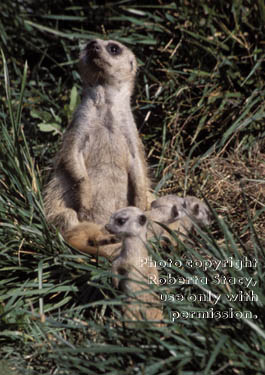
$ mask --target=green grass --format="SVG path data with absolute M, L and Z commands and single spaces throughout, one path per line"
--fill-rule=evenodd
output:
M 265 374 L 264 285 L 265 211 L 264 116 L 264 1 L 213 2 L 209 0 L 168 2 L 118 1 L 103 5 L 98 1 L 85 2 L 59 1 L 54 3 L 33 1 L 13 2 L 6 0 L 0 7 L 1 68 L 0 141 L 0 373 L 29 375 L 34 374 L 123 374 L 235 375 Z M 132 103 L 139 130 L 144 142 L 156 193 L 194 194 L 206 198 L 213 210 L 214 221 L 210 231 L 198 230 L 186 243 L 164 249 L 156 240 L 149 245 L 155 261 L 182 262 L 183 267 L 168 265 L 160 269 L 160 275 L 207 281 L 182 285 L 160 285 L 157 292 L 163 295 L 182 295 L 183 302 L 171 302 L 169 297 L 164 303 L 164 327 L 154 327 L 146 321 L 137 329 L 125 328 L 120 308 L 125 298 L 112 287 L 110 262 L 102 259 L 93 260 L 70 249 L 56 230 L 47 225 L 43 214 L 42 189 L 51 169 L 51 161 L 59 145 L 61 136 L 80 98 L 80 83 L 77 67 L 79 47 L 85 41 L 98 36 L 120 40 L 132 48 L 138 58 L 139 70 L 135 93 Z M 254 267 L 224 267 L 216 272 L 212 269 L 203 270 L 200 262 L 231 259 L 240 261 L 245 257 L 257 261 Z M 219 311 L 249 311 L 254 318 L 209 319 L 196 317 L 196 313 L 211 309 Z M 217 274 L 233 281 L 252 279 L 253 285 L 215 284 Z M 226 295 L 244 295 L 252 289 L 255 301 L 229 301 Z M 216 300 L 215 296 L 222 295 L 215 306 L 208 301 L 192 301 L 200 295 Z M 172 312 L 185 314 L 172 322 Z M 198 261 L 188 268 L 188 260 Z M 195 317 L 186 319 L 187 312 Z

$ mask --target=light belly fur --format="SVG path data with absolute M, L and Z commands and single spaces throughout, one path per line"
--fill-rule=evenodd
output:
M 128 160 L 129 156 L 126 141 L 122 135 L 109 132 L 103 128 L 100 135 L 101 136 L 96 138 L 94 142 L 90 145 L 90 149 L 95 147 L 95 153 L 93 153 L 93 161 L 87 160 L 87 170 L 88 178 L 92 180 L 94 184 L 91 184 L 92 218 L 96 223 L 103 224 L 109 219 L 110 215 L 118 209 L 128 205 Z M 99 148 L 105 151 L 101 153 L 96 153 L 96 150 Z M 123 157 L 128 154 L 127 158 Z M 117 143 L 117 137 L 119 138 Z

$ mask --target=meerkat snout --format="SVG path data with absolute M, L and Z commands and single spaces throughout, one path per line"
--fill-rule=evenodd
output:
M 86 48 L 85 48 L 88 54 L 91 55 L 96 54 L 101 50 L 101 46 L 100 45 L 97 41 L 98 40 L 94 40 L 90 42 L 86 45 Z

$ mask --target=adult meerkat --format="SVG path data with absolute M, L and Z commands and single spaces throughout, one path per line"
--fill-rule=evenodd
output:
M 120 253 L 112 263 L 112 268 L 113 278 L 113 285 L 124 292 L 129 295 L 128 304 L 124 306 L 124 312 L 126 317 L 131 320 L 148 320 L 157 321 L 163 319 L 161 307 L 149 306 L 150 303 L 157 305 L 159 302 L 155 293 L 151 292 L 147 284 L 149 279 L 158 280 L 158 272 L 156 267 L 145 264 L 142 264 L 142 260 L 148 258 L 148 251 L 146 245 L 147 237 L 147 217 L 143 211 L 136 207 L 126 207 L 115 212 L 111 217 L 109 223 L 105 227 L 110 233 L 114 234 L 122 239 L 122 248 Z M 140 303 L 136 305 L 135 300 L 139 300 Z M 134 298 L 130 297 L 133 293 Z
M 80 57 L 80 72 L 83 83 L 83 96 L 82 101 L 75 113 L 72 121 L 64 135 L 61 148 L 57 155 L 52 176 L 45 190 L 44 197 L 44 204 L 47 221 L 54 224 L 61 232 L 67 242 L 75 248 L 85 253 L 102 255 L 108 257 L 112 254 L 113 246 L 93 246 L 107 243 L 111 236 L 105 231 L 104 227 L 112 213 L 123 207 L 130 206 L 136 206 L 143 210 L 147 210 L 147 192 L 149 188 L 149 184 L 143 146 L 138 134 L 131 110 L 130 101 L 134 86 L 137 65 L 135 56 L 130 50 L 120 43 L 110 40 L 106 41 L 97 39 L 88 43 Z

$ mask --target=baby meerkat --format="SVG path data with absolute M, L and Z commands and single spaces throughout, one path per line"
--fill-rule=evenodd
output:
M 57 154 L 51 179 L 44 190 L 44 204 L 47 221 L 54 224 L 61 232 L 66 241 L 75 248 L 83 252 L 109 257 L 118 245 L 98 246 L 110 241 L 110 234 L 105 231 L 104 227 L 112 213 L 123 207 L 130 206 L 137 206 L 143 210 L 147 210 L 147 192 L 149 188 L 149 184 L 143 146 L 138 134 L 131 110 L 130 101 L 134 86 L 137 65 L 135 56 L 128 48 L 116 41 L 96 39 L 88 43 L 80 56 L 80 72 L 83 83 L 83 98 L 73 117 L 72 121 L 64 134 L 61 148 Z
M 124 309 L 125 316 L 131 320 L 141 320 L 145 319 L 149 321 L 157 321 L 163 319 L 162 311 L 160 306 L 149 306 L 149 304 L 158 305 L 159 301 L 155 293 L 150 292 L 148 285 L 146 285 L 149 279 L 158 280 L 158 272 L 156 267 L 148 265 L 143 260 L 148 258 L 148 251 L 146 246 L 147 224 L 148 220 L 143 211 L 135 207 L 126 207 L 115 212 L 111 217 L 109 223 L 105 227 L 110 233 L 114 234 L 122 239 L 122 248 L 120 253 L 116 259 L 112 262 L 112 273 L 118 277 L 113 276 L 113 285 L 130 296 L 133 294 L 135 298 L 129 297 L 128 304 Z M 133 303 L 137 299 L 141 305 Z
M 201 225 L 210 225 L 210 213 L 206 204 L 199 199 L 193 196 L 187 196 L 186 198 L 182 198 L 175 195 L 167 195 L 157 199 L 151 203 L 151 210 L 147 212 L 148 218 L 155 222 L 160 222 L 167 225 L 169 229 L 176 231 L 180 239 L 184 240 L 187 235 L 194 227 L 194 223 Z M 153 224 L 153 232 L 157 235 L 162 235 L 169 238 L 168 233 L 158 224 Z
M 156 222 L 159 222 L 169 226 L 177 221 L 182 220 L 186 217 L 185 207 L 184 209 L 185 204 L 184 199 L 175 195 L 169 195 L 162 197 L 158 198 L 151 203 L 151 209 L 145 212 L 150 222 L 151 229 L 147 233 L 148 239 L 154 233 L 157 237 L 162 235 L 167 236 L 167 232 Z
M 151 202 L 151 210 L 149 211 L 149 215 L 152 220 L 159 221 L 166 224 L 173 222 L 182 218 L 186 215 L 185 210 L 185 203 L 184 199 L 175 195 L 166 195 L 155 200 Z
M 184 199 L 187 212 L 194 221 L 199 225 L 206 226 L 211 224 L 211 214 L 208 206 L 201 200 L 194 196 L 186 196 Z

